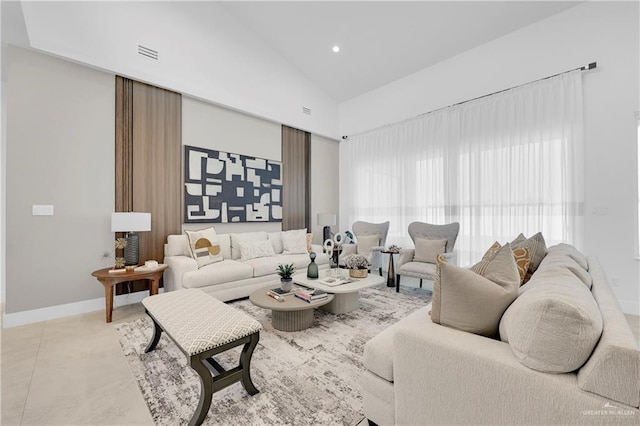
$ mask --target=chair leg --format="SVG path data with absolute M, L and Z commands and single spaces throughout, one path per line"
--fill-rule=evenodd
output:
M 420 284 L 419 285 L 421 289 L 422 287 L 423 281 L 424 280 L 420 279 Z
M 400 274 L 396 274 L 396 292 L 399 293 L 400 280 L 401 276 Z
M 383 276 L 382 269 L 382 267 L 380 267 L 379 270 L 379 275 L 382 276 Z

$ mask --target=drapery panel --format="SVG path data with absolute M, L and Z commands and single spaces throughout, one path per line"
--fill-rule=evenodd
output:
M 391 221 L 387 243 L 409 247 L 413 246 L 406 229 L 413 220 L 441 224 L 458 221 L 461 226 L 456 248 L 459 263 L 465 265 L 477 261 L 493 241 L 508 242 L 521 232 L 529 236 L 541 230 L 549 245 L 565 241 L 581 248 L 583 231 L 584 172 L 582 80 L 580 71 L 573 71 L 404 121 L 351 137 L 340 144 L 340 205 L 341 229 L 348 229 L 355 220 L 375 222 Z

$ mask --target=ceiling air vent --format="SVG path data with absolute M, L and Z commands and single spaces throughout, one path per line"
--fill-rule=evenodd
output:
M 304 114 L 311 115 L 311 109 L 303 106 L 302 109 L 302 111 Z
M 138 45 L 138 54 L 140 55 L 157 61 L 158 59 L 158 51 L 149 48 L 142 45 Z

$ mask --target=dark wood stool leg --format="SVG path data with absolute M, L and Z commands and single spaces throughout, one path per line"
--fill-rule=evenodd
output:
M 253 352 L 259 340 L 259 333 L 255 333 L 250 336 L 251 338 L 250 342 L 246 343 L 243 348 L 240 359 L 240 367 L 242 370 L 242 376 L 241 381 L 243 386 L 249 395 L 254 395 L 260 392 L 259 391 L 252 382 L 250 374 L 250 365 Z
M 153 322 L 154 326 L 154 332 L 151 340 L 147 346 L 144 352 L 147 353 L 154 350 L 156 347 L 160 339 L 163 330 L 162 329 L 153 317 L 150 316 Z
M 421 289 L 422 287 L 423 281 L 424 280 L 420 279 L 420 284 L 419 285 Z
M 190 365 L 196 372 L 200 378 L 201 384 L 201 391 L 198 405 L 189 423 L 189 426 L 197 426 L 201 425 L 208 414 L 212 399 L 213 391 L 213 378 L 210 371 L 203 362 L 199 355 L 195 355 L 190 358 Z

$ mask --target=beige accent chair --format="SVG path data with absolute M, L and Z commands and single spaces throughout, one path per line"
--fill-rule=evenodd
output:
M 339 258 L 339 266 L 345 266 L 345 258 L 352 254 L 362 254 L 366 256 L 371 264 L 370 270 L 378 269 L 380 276 L 382 276 L 382 268 L 383 260 L 382 251 L 385 245 L 390 223 L 389 221 L 381 223 L 371 223 L 362 221 L 358 221 L 353 224 L 352 229 L 357 241 L 357 244 L 346 244 L 342 245 L 342 252 Z
M 448 258 L 449 263 L 455 263 L 455 256 L 453 251 L 459 231 L 459 222 L 442 225 L 438 225 L 419 222 L 412 222 L 408 227 L 409 234 L 413 241 L 415 246 L 418 238 L 425 238 L 431 240 L 446 240 L 444 256 Z M 398 293 L 401 276 L 408 276 L 415 277 L 420 279 L 420 287 L 422 287 L 422 279 L 434 281 L 436 270 L 435 260 L 433 263 L 421 261 L 415 259 L 415 249 L 405 249 L 400 251 L 400 254 L 397 266 L 396 281 L 396 290 Z

